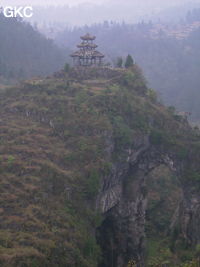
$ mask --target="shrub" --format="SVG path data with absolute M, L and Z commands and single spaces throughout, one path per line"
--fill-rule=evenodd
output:
M 97 267 L 97 262 L 100 262 L 101 258 L 101 250 L 99 246 L 100 245 L 97 245 L 96 241 L 94 236 L 88 235 L 85 239 L 83 250 L 83 255 L 85 259 L 85 262 L 81 264 L 75 265 L 77 266 L 84 267 L 89 266 L 87 267 L 92 266 Z
M 131 71 L 127 71 L 123 77 L 122 80 L 123 85 L 128 86 L 128 87 L 133 86 L 133 82 L 134 83 L 136 78 L 134 73 Z
M 150 135 L 150 139 L 151 143 L 155 145 L 159 145 L 163 143 L 164 135 L 163 137 L 163 132 L 159 130 L 152 130 L 151 134 Z
M 176 110 L 174 106 L 169 106 L 168 109 L 169 113 L 173 115 L 174 115 Z
M 156 103 L 157 101 L 157 93 L 152 89 L 148 89 L 147 94 L 150 99 L 153 103 Z
M 128 68 L 134 65 L 134 63 L 133 59 L 131 55 L 128 55 L 125 62 L 125 68 Z
M 188 151 L 185 147 L 181 147 L 178 151 L 177 154 L 180 160 L 181 159 L 186 159 L 188 155 Z
M 118 68 L 122 68 L 123 64 L 123 61 L 122 57 L 118 57 L 117 60 L 116 65 Z
M 198 182 L 200 182 L 200 173 L 198 172 L 197 172 L 194 171 L 190 173 L 190 178 L 195 181 Z
M 70 70 L 70 66 L 67 62 L 64 67 L 64 70 L 67 74 Z
M 87 197 L 87 198 L 91 199 L 95 197 L 98 192 L 100 184 L 100 177 L 98 172 L 96 171 L 98 170 L 92 170 L 87 179 L 85 186 L 85 193 Z
M 128 125 L 126 124 L 121 116 L 118 116 L 114 118 L 114 135 L 116 139 L 118 145 L 121 145 L 130 144 L 132 140 L 131 138 L 132 136 L 132 132 Z

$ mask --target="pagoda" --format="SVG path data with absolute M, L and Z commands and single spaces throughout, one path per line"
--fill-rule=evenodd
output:
M 88 33 L 85 35 L 80 37 L 82 41 L 77 47 L 79 48 L 79 50 L 71 54 L 71 56 L 73 59 L 73 64 L 76 66 L 87 66 L 85 67 L 94 66 L 101 66 L 102 64 L 102 60 L 104 57 L 104 55 L 95 49 L 98 47 L 98 46 L 92 42 L 96 39 L 96 36 L 92 36 Z

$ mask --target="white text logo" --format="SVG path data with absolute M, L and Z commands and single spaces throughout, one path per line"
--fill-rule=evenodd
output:
M 23 6 L 14 7 L 10 6 L 8 6 L 3 8 L 3 12 L 4 16 L 9 18 L 14 17 L 22 17 L 29 18 L 33 16 L 33 8 L 30 6 L 23 7 Z

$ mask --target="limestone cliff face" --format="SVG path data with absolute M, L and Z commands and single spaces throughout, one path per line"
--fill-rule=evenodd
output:
M 200 186 L 195 183 L 192 185 L 188 185 L 183 184 L 183 192 L 182 199 L 179 205 L 176 213 L 172 222 L 172 227 L 171 225 L 172 231 L 177 231 L 177 234 L 175 242 L 178 242 L 179 239 L 183 240 L 188 247 L 194 247 L 198 244 L 200 243 L 200 202 L 199 187 Z
M 137 266 L 145 266 L 145 257 L 144 253 L 145 249 L 145 218 L 147 199 L 147 194 L 146 181 L 150 172 L 155 168 L 162 164 L 167 165 L 172 171 L 176 172 L 177 170 L 174 165 L 173 158 L 170 158 L 167 152 L 163 152 L 151 144 L 150 139 L 148 135 L 142 135 L 134 138 L 132 145 L 120 154 L 120 160 L 113 164 L 111 173 L 102 180 L 101 189 L 97 199 L 97 207 L 104 215 L 104 222 L 98 230 L 97 237 L 103 249 L 103 261 L 101 266 L 115 266 L 122 267 L 127 266 L 128 262 L 133 262 L 137 263 Z M 112 154 L 114 146 L 110 140 L 110 154 Z
M 180 162 L 180 172 L 178 173 L 179 177 L 180 184 L 182 191 L 182 195 L 179 204 L 172 220 L 171 228 L 173 244 L 172 245 L 175 252 L 180 245 L 180 244 L 187 249 L 192 249 L 195 253 L 195 248 L 200 242 L 200 189 L 200 168 L 199 147 L 198 142 L 195 142 L 191 139 L 195 138 L 191 136 L 190 141 L 190 147 L 187 157 Z
M 184 157 L 172 149 L 154 144 L 150 135 L 139 135 L 134 137 L 131 145 L 126 149 L 119 152 L 119 157 L 117 161 L 113 162 L 110 174 L 102 179 L 101 185 L 101 189 L 98 194 L 96 207 L 101 210 L 104 216 L 104 220 L 97 232 L 97 238 L 103 250 L 103 260 L 100 266 L 108 266 L 126 267 L 128 263 L 134 262 L 138 267 L 142 267 L 146 266 L 145 257 L 145 231 L 147 200 L 147 193 L 148 189 L 146 185 L 147 180 L 151 171 L 161 165 L 165 165 L 178 177 L 182 192 L 181 197 L 177 203 L 177 210 L 174 211 L 174 215 L 171 219 L 171 230 L 173 234 L 178 224 L 179 231 L 176 237 L 177 240 L 184 239 L 188 246 L 194 246 L 200 242 L 200 207 L 199 186 L 198 181 L 194 182 L 194 178 L 188 170 L 198 164 L 199 159 L 195 159 L 192 148 L 188 152 L 188 157 Z M 108 160 L 111 161 L 112 156 L 115 152 L 114 141 L 109 137 L 107 144 Z M 184 121 L 186 129 L 190 129 L 188 123 Z M 190 163 L 196 160 L 195 164 Z M 196 180 L 200 177 L 197 174 Z
M 61 72 L 45 79 L 34 79 L 1 93 L 0 166 L 1 192 L 0 199 L 2 206 L 0 212 L 2 216 L 0 234 L 0 265 L 4 267 L 27 266 L 50 267 L 82 266 L 87 267 L 127 267 L 128 263 L 135 262 L 138 267 L 145 267 L 145 220 L 147 200 L 147 180 L 152 170 L 163 164 L 167 166 L 179 177 L 183 190 L 183 201 L 173 220 L 172 229 L 179 225 L 178 239 L 182 235 L 192 246 L 199 242 L 199 173 L 199 135 L 181 118 L 158 102 L 153 91 L 147 88 L 140 71 L 136 65 L 131 69 L 96 69 L 73 70 L 68 74 Z
M 144 251 L 144 227 L 145 221 L 146 199 L 145 181 L 146 177 L 145 173 L 148 172 L 148 164 L 142 161 L 143 156 L 150 148 L 148 136 L 142 136 L 135 139 L 134 148 L 129 148 L 120 155 L 121 160 L 113 164 L 111 172 L 109 176 L 104 177 L 101 186 L 101 190 L 97 199 L 97 208 L 101 210 L 105 218 L 103 223 L 99 229 L 98 228 L 99 241 L 103 248 L 104 257 L 103 258 L 102 266 L 126 266 L 126 265 L 130 259 L 135 259 L 139 263 L 143 264 L 144 259 L 143 255 Z

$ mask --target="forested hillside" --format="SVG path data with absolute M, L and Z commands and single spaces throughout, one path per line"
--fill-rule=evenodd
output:
M 128 53 L 132 55 L 137 63 L 141 66 L 151 87 L 156 89 L 162 99 L 169 105 L 175 105 L 181 111 L 187 111 L 192 113 L 192 120 L 200 120 L 200 110 L 199 103 L 200 95 L 199 91 L 200 85 L 199 71 L 200 67 L 200 28 L 195 26 L 197 24 L 189 24 L 200 19 L 198 10 L 194 11 L 188 14 L 184 24 L 167 27 L 167 25 L 155 25 L 151 23 L 141 23 L 134 25 L 104 22 L 103 24 L 96 24 L 89 27 L 75 28 L 72 30 L 66 29 L 64 32 L 57 35 L 56 42 L 61 46 L 67 46 L 73 49 L 79 41 L 79 36 L 86 32 L 91 32 L 97 36 L 98 43 L 101 49 L 107 56 L 107 61 L 115 65 L 116 58 L 120 56 L 125 57 Z M 188 32 L 182 32 L 184 27 L 188 29 Z
M 22 79 L 28 77 L 36 75 L 43 75 L 48 74 L 60 68 L 64 64 L 65 60 L 65 56 L 64 52 L 56 47 L 52 40 L 47 39 L 28 23 L 24 22 L 17 18 L 7 18 L 0 14 L 0 81 L 3 82 L 18 79 Z
M 83 4 L 71 7 L 61 6 L 45 7 L 45 1 L 40 1 L 44 6 L 38 14 L 40 25 L 30 24 L 18 18 L 6 18 L 0 13 L 0 205 L 0 267 L 200 267 L 200 128 L 188 121 L 200 122 L 200 8 L 189 12 L 183 21 L 166 24 L 158 20 L 131 24 L 107 21 L 89 26 L 68 28 L 61 32 L 60 27 L 68 14 L 78 24 L 85 15 L 90 22 L 98 17 L 91 11 L 95 10 L 99 17 L 119 14 L 132 22 L 133 9 L 136 2 L 144 10 L 159 12 L 158 8 L 161 0 L 138 1 L 126 0 L 110 0 L 110 4 L 100 5 Z M 51 25 L 55 40 L 49 39 L 39 32 L 41 26 L 44 12 L 48 15 L 49 22 L 59 17 L 62 21 Z M 82 40 L 78 52 L 73 53 L 76 66 L 72 66 L 70 55 L 80 41 L 80 35 Z M 162 7 L 174 5 L 164 1 L 160 9 L 162 15 Z M 104 64 L 100 64 L 100 58 L 104 58 Z M 174 4 L 183 0 L 172 0 Z M 56 0 L 61 4 L 62 0 Z
M 196 247 L 200 241 L 198 212 L 199 206 L 199 151 L 199 131 L 190 127 L 186 120 L 158 102 L 152 90 L 147 87 L 138 67 L 135 65 L 128 69 L 94 68 L 78 70 L 71 69 L 68 73 L 60 72 L 45 79 L 32 79 L 1 92 L 0 171 L 0 204 L 1 223 L 0 236 L 0 265 L 4 267 L 29 266 L 46 267 L 65 266 L 83 267 L 137 266 L 146 266 L 150 267 L 161 266 L 167 262 L 169 266 L 184 267 L 191 261 L 197 262 Z M 156 177 L 162 176 L 158 185 L 150 176 L 153 170 L 157 171 Z M 173 221 L 174 225 L 169 228 L 172 216 L 178 205 L 180 209 Z M 145 257 L 146 243 L 146 230 L 149 241 L 148 258 Z M 150 199 L 147 222 L 145 217 L 147 199 Z M 181 189 L 183 193 L 181 205 L 179 203 Z M 159 168 L 164 166 L 170 174 Z M 167 201 L 163 201 L 163 195 Z

